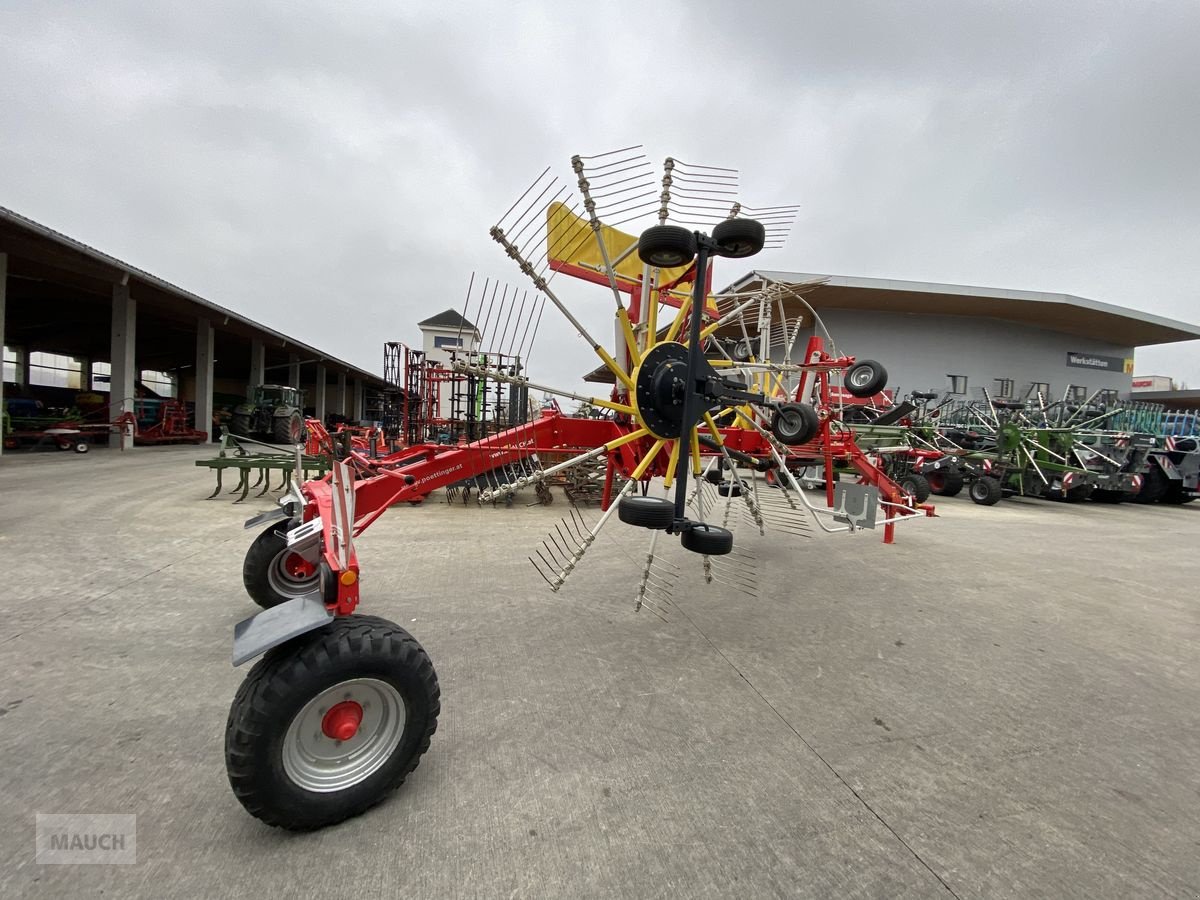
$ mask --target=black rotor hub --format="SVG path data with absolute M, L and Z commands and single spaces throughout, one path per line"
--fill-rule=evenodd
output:
M 696 423 L 683 422 L 686 395 L 689 388 L 687 381 L 688 348 L 677 342 L 666 342 L 654 346 L 642 360 L 635 383 L 635 405 L 644 424 L 657 439 L 678 439 Z M 701 356 L 696 385 L 691 386 L 692 391 L 717 374 L 711 365 Z

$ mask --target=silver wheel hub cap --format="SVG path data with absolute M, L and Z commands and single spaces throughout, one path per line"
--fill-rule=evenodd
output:
M 284 738 L 282 753 L 283 767 L 290 780 L 303 789 L 320 793 L 328 793 L 346 789 L 364 781 L 382 767 L 397 749 L 403 736 L 406 717 L 405 705 L 401 694 L 391 685 L 378 679 L 361 678 L 342 682 L 323 691 L 307 703 L 293 719 Z M 326 733 L 330 710 L 356 704 L 361 713 L 361 719 L 351 738 L 341 740 Z

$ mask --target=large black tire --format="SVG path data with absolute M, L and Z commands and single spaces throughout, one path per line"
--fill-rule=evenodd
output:
M 1171 484 L 1171 480 L 1156 463 L 1151 462 L 1146 473 L 1141 489 L 1127 498 L 1134 502 L 1146 504 L 1155 503 L 1162 499 Z
M 998 479 L 991 476 L 981 476 L 972 483 L 969 489 L 969 495 L 973 502 L 980 505 L 990 506 L 997 504 L 1003 495 L 1002 486 Z
M 694 232 L 680 226 L 666 225 L 648 227 L 639 237 L 638 250 L 639 258 L 648 265 L 663 268 L 673 268 L 688 264 L 697 254 L 697 244 Z
M 618 503 L 618 518 L 627 524 L 658 530 L 665 530 L 673 525 L 675 518 L 674 504 L 669 499 L 632 495 L 621 497 Z
M 705 555 L 724 555 L 731 552 L 733 545 L 733 533 L 722 527 L 698 523 L 693 527 L 683 532 L 681 536 L 681 544 L 685 549 Z
M 931 490 L 928 480 L 921 474 L 910 472 L 899 477 L 896 481 L 897 485 L 908 494 L 912 495 L 917 503 L 924 503 L 929 497 Z
M 1073 503 L 1085 501 L 1093 495 L 1096 489 L 1094 484 L 1083 484 L 1071 488 L 1067 490 L 1063 498 L 1066 502 Z
M 229 429 L 231 433 L 237 436 L 248 437 L 252 435 L 251 427 L 252 428 L 250 416 L 239 414 L 233 414 L 229 421 Z
M 733 218 L 724 220 L 713 227 L 711 237 L 720 249 L 721 255 L 730 258 L 745 258 L 756 254 L 764 248 L 766 236 L 764 225 L 756 220 L 750 219 Z
M 298 411 L 294 411 L 288 416 L 274 418 L 272 422 L 272 431 L 274 443 L 285 444 L 298 444 L 304 442 L 304 425 L 303 418 Z
M 1161 498 L 1161 502 L 1165 504 L 1176 505 L 1181 505 L 1193 502 L 1197 498 L 1193 495 L 1187 494 L 1184 490 L 1182 481 L 1171 481 L 1168 487 Z
M 778 440 L 787 446 L 798 446 L 809 442 L 815 437 L 820 427 L 820 419 L 815 409 L 811 405 L 800 403 L 781 404 L 772 417 L 770 430 Z
M 1104 489 L 1096 489 L 1091 494 L 1089 499 L 1095 502 L 1111 504 L 1118 504 L 1123 502 L 1130 496 L 1123 491 Z
M 718 494 L 723 497 L 738 497 L 742 495 L 742 487 L 740 481 L 722 481 L 718 486 Z
M 885 388 L 888 378 L 886 370 L 879 362 L 872 360 L 860 360 L 846 371 L 843 378 L 844 387 L 853 397 L 864 398 L 873 396 Z
M 752 342 L 747 339 L 741 339 L 735 343 L 731 352 L 731 356 L 734 361 L 741 362 L 747 362 L 753 358 L 755 352 Z
M 284 521 L 270 524 L 250 545 L 243 562 L 243 582 L 248 594 L 255 603 L 265 609 L 319 590 L 319 568 L 288 552 L 285 534 L 295 526 L 294 522 Z
M 235 796 L 251 814 L 270 825 L 292 830 L 314 830 L 356 816 L 382 801 L 403 782 L 429 747 L 440 710 L 440 691 L 435 670 L 421 645 L 401 627 L 380 618 L 354 615 L 342 618 L 269 651 L 249 672 L 231 704 L 225 736 L 226 771 Z M 352 708 L 357 707 L 358 722 L 354 722 Z
M 929 484 L 931 493 L 940 496 L 955 496 L 961 492 L 965 484 L 964 475 L 959 471 L 953 470 L 931 472 L 925 476 Z

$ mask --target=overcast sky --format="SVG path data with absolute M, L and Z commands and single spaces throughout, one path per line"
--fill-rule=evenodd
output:
M 385 339 L 418 343 L 417 320 L 462 302 L 472 272 L 527 286 L 486 232 L 540 170 L 551 164 L 567 175 L 569 157 L 643 142 L 649 155 L 738 168 L 749 205 L 802 204 L 788 245 L 753 259 L 754 267 L 1066 292 L 1200 324 L 1200 2 L 1129 2 L 921 2 L 536 2 L 415 4 L 408 2 L 0 2 L 0 203 L 227 307 L 378 372 Z M 535 377 L 570 387 L 593 361 L 568 326 L 548 313 L 533 357 Z M 1172 375 L 1200 388 L 1200 342 L 1138 353 L 1138 373 Z M 612 298 L 599 288 L 570 292 L 588 326 L 607 336 Z M 746 262 L 722 261 L 719 284 L 744 274 Z

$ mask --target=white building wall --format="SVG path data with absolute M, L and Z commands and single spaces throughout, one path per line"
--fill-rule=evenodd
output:
M 451 366 L 451 353 L 457 350 L 472 352 L 480 349 L 480 335 L 473 330 L 450 328 L 441 328 L 422 326 L 423 350 L 428 361 L 437 363 L 447 368 Z M 443 385 L 440 398 L 440 408 L 438 414 L 440 418 L 449 418 L 451 414 L 450 385 Z
M 935 316 L 856 310 L 818 310 L 841 353 L 880 361 L 889 372 L 889 386 L 903 395 L 913 390 L 946 392 L 950 386 L 948 374 L 968 376 L 967 397 L 977 397 L 977 388 L 986 388 L 995 395 L 998 379 L 1012 379 L 1017 397 L 1032 383 L 1049 383 L 1050 397 L 1060 398 L 1069 385 L 1086 387 L 1089 393 L 1098 389 L 1113 389 L 1126 396 L 1132 385 L 1132 367 L 1106 370 L 1068 366 L 1068 352 L 1132 361 L 1135 349 L 998 320 L 973 317 Z M 804 335 L 797 341 L 797 357 L 802 353 Z

